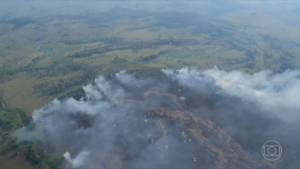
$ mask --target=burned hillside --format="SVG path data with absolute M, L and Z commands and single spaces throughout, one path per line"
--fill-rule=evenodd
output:
M 64 150 L 65 168 L 265 168 L 275 168 L 286 166 L 292 167 L 298 165 L 298 161 L 288 157 L 295 156 L 299 151 L 299 145 L 295 142 L 299 139 L 299 135 L 295 134 L 298 124 L 294 119 L 300 116 L 292 110 L 300 110 L 299 106 L 295 104 L 293 94 L 297 93 L 294 87 L 299 83 L 299 72 L 291 71 L 276 75 L 265 72 L 250 75 L 239 72 L 225 72 L 216 68 L 200 72 L 195 70 L 181 69 L 176 71 L 172 70 L 163 70 L 155 74 L 138 77 L 123 71 L 107 77 L 100 76 L 95 82 L 83 87 L 86 96 L 78 100 L 71 98 L 61 101 L 57 100 L 34 112 L 33 120 L 38 130 L 43 133 L 47 153 L 52 153 Z M 261 155 L 261 148 L 264 142 L 273 139 L 279 141 L 285 149 L 286 153 L 276 165 L 269 164 Z M 288 104 L 277 105 L 284 99 Z M 273 96 L 286 96 L 280 98 Z M 280 112 L 285 110 L 286 114 Z

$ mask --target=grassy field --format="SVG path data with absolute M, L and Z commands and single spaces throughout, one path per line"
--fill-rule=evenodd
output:
M 211 3 L 206 1 L 185 3 L 181 2 L 108 2 L 103 1 L 86 4 L 79 2 L 66 3 L 58 1 L 54 3 L 40 2 L 11 2 L 0 6 L 0 83 L 1 99 L 0 118 L 4 124 L 9 123 L 10 128 L 3 132 L 1 142 L 0 151 L 3 155 L 0 160 L 4 166 L 10 166 L 14 163 L 20 163 L 24 167 L 48 165 L 46 156 L 39 165 L 30 164 L 24 155 L 15 155 L 22 147 L 15 150 L 10 136 L 15 129 L 24 125 L 24 119 L 31 116 L 34 109 L 40 108 L 55 98 L 75 97 L 79 98 L 84 94 L 80 86 L 90 83 L 99 75 L 105 75 L 122 70 L 156 69 L 167 68 L 194 67 L 202 70 L 210 68 L 216 65 L 220 68 L 226 70 L 239 70 L 251 73 L 265 69 L 270 69 L 276 72 L 281 72 L 287 69 L 298 69 L 300 65 L 300 36 L 299 32 L 300 24 L 296 21 L 299 17 L 295 5 L 276 5 L 276 3 L 246 3 L 228 2 L 224 4 Z M 2 125 L 0 131 L 4 130 Z M 41 45 L 40 49 L 36 48 Z

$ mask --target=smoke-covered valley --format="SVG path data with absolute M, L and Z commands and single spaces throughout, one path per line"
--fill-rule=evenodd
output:
M 78 101 L 72 98 L 61 100 L 55 100 L 42 108 L 33 112 L 33 122 L 38 131 L 43 135 L 42 140 L 46 148 L 47 154 L 63 150 L 65 161 L 62 167 L 69 168 L 266 168 L 294 168 L 300 165 L 296 155 L 300 153 L 300 146 L 298 142 L 300 136 L 298 132 L 300 115 L 300 105 L 297 98 L 300 94 L 300 72 L 288 70 L 280 74 L 273 74 L 269 71 L 263 71 L 252 74 L 248 74 L 237 71 L 226 72 L 215 68 L 203 71 L 184 68 L 177 70 L 165 69 L 154 74 L 147 74 L 140 76 L 124 71 L 105 77 L 100 75 L 93 83 L 83 87 L 86 95 Z M 281 145 L 284 151 L 281 157 L 276 163 L 266 162 L 261 153 L 261 147 L 267 140 L 277 140 Z M 15 132 L 14 136 L 22 141 L 26 132 L 24 128 Z

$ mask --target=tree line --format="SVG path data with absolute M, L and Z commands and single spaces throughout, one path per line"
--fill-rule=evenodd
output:
M 67 57 L 72 58 L 80 58 L 89 57 L 95 54 L 104 54 L 111 51 L 118 50 L 126 50 L 131 49 L 133 53 L 137 53 L 139 50 L 147 48 L 156 48 L 163 45 L 171 45 L 179 47 L 180 46 L 187 46 L 200 44 L 197 40 L 191 39 L 177 39 L 171 38 L 165 39 L 161 39 L 150 41 L 127 41 L 122 38 L 104 38 L 100 40 L 98 40 L 98 42 L 102 42 L 109 45 L 103 46 L 105 45 L 100 45 L 97 47 L 90 49 L 85 49 L 82 51 L 77 52 L 73 54 L 68 55 Z M 72 42 L 64 41 L 64 43 L 69 44 L 79 44 L 84 43 L 82 42 Z M 89 42 L 83 42 L 85 43 L 90 43 L 95 41 L 87 41 Z

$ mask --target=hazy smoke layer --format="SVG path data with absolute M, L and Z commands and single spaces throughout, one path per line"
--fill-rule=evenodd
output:
M 203 85 L 209 85 L 216 86 L 221 89 L 214 91 L 220 92 L 237 97 L 246 102 L 255 102 L 259 108 L 271 113 L 270 116 L 276 115 L 286 122 L 297 124 L 300 116 L 299 110 L 300 110 L 299 98 L 300 94 L 300 72 L 296 71 L 291 71 L 289 70 L 281 74 L 271 75 L 271 71 L 264 71 L 258 72 L 252 75 L 236 71 L 228 72 L 219 70 L 216 68 L 200 72 L 193 70 L 189 70 L 186 68 L 178 70 L 176 74 L 171 70 L 163 70 L 164 73 L 173 79 L 179 82 L 179 84 L 200 92 L 204 89 Z
M 61 149 L 69 150 L 64 154 L 68 168 L 85 168 L 89 167 L 108 168 L 154 168 L 167 167 L 180 168 L 221 167 L 214 163 L 210 163 L 206 152 L 197 155 L 204 161 L 197 162 L 192 152 L 199 145 L 185 146 L 177 135 L 183 131 L 180 126 L 168 122 L 167 117 L 162 117 L 164 128 L 161 133 L 157 130 L 160 123 L 149 122 L 146 115 L 149 110 L 156 107 L 162 107 L 169 110 L 183 110 L 192 112 L 208 119 L 221 128 L 242 146 L 243 150 L 263 159 L 260 153 L 262 144 L 269 140 L 277 140 L 284 148 L 283 160 L 291 166 L 298 166 L 297 160 L 287 157 L 291 149 L 296 153 L 300 147 L 298 143 L 300 136 L 296 129 L 299 127 L 300 111 L 300 105 L 297 100 L 300 95 L 300 71 L 287 71 L 281 74 L 274 75 L 267 71 L 258 72 L 252 75 L 236 71 L 228 72 L 219 70 L 215 68 L 203 71 L 191 70 L 184 68 L 179 70 L 162 70 L 162 73 L 138 79 L 124 71 L 115 74 L 107 78 L 100 76 L 94 83 L 83 87 L 86 96 L 79 101 L 72 98 L 63 101 L 55 100 L 41 109 L 34 111 L 33 118 L 35 124 L 42 132 L 49 147 L 49 152 Z M 206 137 L 213 142 L 221 138 Z M 173 96 L 180 99 L 180 103 L 175 101 Z M 166 99 L 170 93 L 172 99 Z M 158 147 L 167 147 L 165 151 Z M 159 96 L 154 93 L 165 93 Z

